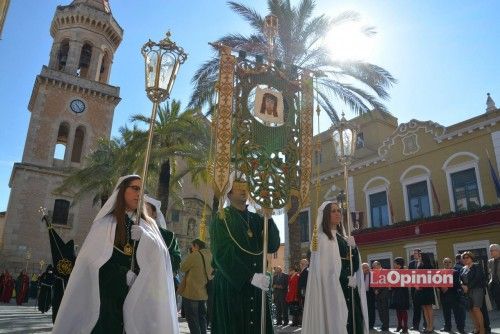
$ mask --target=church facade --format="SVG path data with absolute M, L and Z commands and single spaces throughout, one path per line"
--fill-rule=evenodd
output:
M 119 88 L 109 84 L 113 57 L 122 40 L 123 30 L 113 17 L 107 1 L 89 0 L 74 0 L 69 5 L 57 7 L 50 28 L 53 43 L 47 64 L 36 77 L 28 107 L 31 115 L 22 161 L 14 164 L 9 184 L 11 191 L 6 214 L 0 251 L 0 263 L 16 273 L 28 263 L 52 263 L 47 228 L 41 221 L 40 206 L 48 209 L 49 221 L 64 240 L 74 239 L 76 247 L 82 243 L 99 208 L 92 204 L 93 193 L 73 203 L 72 193 L 58 194 L 53 192 L 73 168 L 83 168 L 83 159 L 92 150 L 98 139 L 110 137 L 114 111 L 120 101 Z

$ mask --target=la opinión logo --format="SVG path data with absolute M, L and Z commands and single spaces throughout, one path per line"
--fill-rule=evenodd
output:
M 379 270 L 371 270 L 370 287 L 414 287 L 418 288 L 427 287 L 453 287 L 453 269 L 381 269 Z

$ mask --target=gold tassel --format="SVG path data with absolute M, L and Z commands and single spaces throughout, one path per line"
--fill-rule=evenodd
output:
M 219 219 L 224 220 L 225 218 L 225 212 L 224 208 L 220 207 L 218 211 L 218 215 Z
M 201 222 L 199 228 L 199 239 L 205 242 L 206 242 L 206 216 L 204 215 L 202 215 Z
M 312 251 L 318 251 L 318 227 L 316 222 L 318 218 L 314 217 L 314 223 L 312 235 L 311 248 Z M 315 187 L 316 193 L 316 210 L 320 206 L 319 202 L 320 184 L 320 174 L 319 161 L 317 161 L 316 172 L 316 183 Z M 316 144 L 315 149 L 318 155 L 320 154 L 321 150 L 321 140 L 319 134 L 318 135 Z M 318 104 L 316 110 L 317 115 L 318 127 L 318 133 L 320 128 L 320 114 L 321 110 Z M 316 211 L 316 215 L 318 214 Z
M 313 227 L 312 237 L 311 246 L 311 250 L 315 252 L 318 251 L 318 227 L 316 223 L 315 223 Z

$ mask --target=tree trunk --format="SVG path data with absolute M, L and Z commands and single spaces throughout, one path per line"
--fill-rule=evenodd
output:
M 210 214 L 207 218 L 206 216 L 206 220 L 207 238 L 210 234 L 210 225 L 213 221 L 214 218 L 218 213 L 219 198 L 214 194 L 212 200 L 212 209 Z
M 288 226 L 289 240 L 289 256 L 288 262 L 289 268 L 295 265 L 298 265 L 302 257 L 300 234 L 301 230 L 300 223 L 297 217 L 294 222 L 290 222 L 290 219 L 297 213 L 298 207 L 298 200 L 296 196 L 291 196 L 291 208 L 287 212 L 287 217 L 289 222 Z
M 171 173 L 170 160 L 168 159 L 162 163 L 160 167 L 159 179 L 157 192 L 158 196 L 158 200 L 160 200 L 165 216 L 168 208 L 169 201 L 170 173 Z
M 217 214 L 219 203 L 219 199 L 214 193 L 212 203 L 212 216 L 216 214 Z
M 100 196 L 100 200 L 101 208 L 102 208 L 108 199 L 110 197 L 106 194 L 105 196 L 105 194 L 101 194 Z

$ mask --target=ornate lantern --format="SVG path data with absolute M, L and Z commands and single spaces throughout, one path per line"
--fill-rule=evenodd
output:
M 342 112 L 342 117 L 337 124 L 332 126 L 333 133 L 332 134 L 335 151 L 336 156 L 340 163 L 345 164 L 350 162 L 354 154 L 356 148 L 357 132 L 357 127 L 346 120 Z
M 145 85 L 148 98 L 153 102 L 161 102 L 168 98 L 176 78 L 177 73 L 180 65 L 187 59 L 187 55 L 181 47 L 177 46 L 175 42 L 171 41 L 170 36 L 170 32 L 167 32 L 166 37 L 157 43 L 150 40 L 142 47 L 141 52 L 145 60 Z

